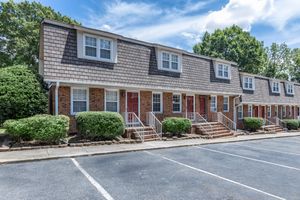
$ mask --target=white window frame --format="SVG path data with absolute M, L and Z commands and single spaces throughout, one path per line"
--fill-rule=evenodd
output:
M 223 96 L 223 112 L 229 112 L 230 110 L 230 101 L 229 103 L 230 99 L 229 96 Z M 224 101 L 225 97 L 227 100 L 227 110 L 224 110 Z
M 114 47 L 114 40 L 105 37 L 93 35 L 85 33 L 81 36 L 83 36 L 83 46 L 82 44 L 83 50 L 83 58 L 89 59 L 92 60 L 102 61 L 109 62 L 114 62 L 114 56 L 116 49 Z M 96 38 L 96 57 L 86 55 L 85 44 L 86 36 Z M 111 45 L 110 54 L 110 59 L 102 58 L 100 56 L 100 39 L 110 41 Z
M 210 102 L 210 111 L 213 112 L 217 112 L 217 96 L 215 95 L 211 95 Z M 215 109 L 213 110 L 212 104 L 212 100 L 214 97 L 215 101 Z
M 272 81 L 272 93 L 278 93 L 279 95 L 280 91 L 280 82 L 278 81 Z M 274 88 L 274 84 L 278 84 L 278 91 L 275 91 Z
M 267 116 L 269 119 L 272 115 L 272 107 L 269 105 L 267 105 Z
M 87 107 L 86 111 L 89 111 L 89 88 L 83 87 L 71 87 L 71 110 L 70 108 L 71 112 L 70 114 L 72 115 L 76 115 L 77 112 L 74 112 L 73 109 L 73 101 L 74 103 L 73 94 L 73 90 L 79 89 L 82 90 L 86 90 L 86 94 L 87 96 L 85 101 L 86 103 L 86 109 Z
M 221 63 L 216 63 L 215 70 L 215 74 L 217 78 L 229 80 L 231 79 L 231 66 L 229 64 Z M 224 76 L 225 72 L 225 67 L 228 67 L 228 77 L 226 77 Z M 223 67 L 222 68 L 222 75 L 219 75 L 219 66 Z
M 248 106 L 247 112 L 248 110 L 247 115 L 248 113 L 248 117 L 253 117 L 253 106 L 254 105 L 250 104 Z M 250 112 L 250 116 L 249 114 Z M 250 110 L 250 108 L 251 108 L 251 109 Z
M 155 113 L 162 113 L 163 111 L 163 93 L 161 92 L 152 92 L 152 101 L 150 102 L 152 102 L 151 106 L 152 104 L 152 112 Z M 155 94 L 159 94 L 160 96 L 160 111 L 153 111 L 153 102 L 154 104 L 153 99 L 153 95 Z
M 275 116 L 278 117 L 279 115 L 279 110 L 278 105 L 275 105 Z
M 282 113 L 283 117 L 286 117 L 286 106 L 284 104 L 282 107 Z
M 181 113 L 182 111 L 182 95 L 179 93 L 173 93 L 172 96 L 172 112 L 175 113 Z M 173 96 L 175 95 L 179 96 L 180 100 L 180 110 L 178 111 L 174 111 L 173 106 L 174 102 L 173 101 Z
M 167 51 L 160 51 L 159 54 L 160 60 L 159 65 L 159 69 L 162 70 L 168 71 L 181 73 L 182 71 L 182 56 L 179 54 Z M 169 55 L 169 68 L 164 68 L 163 65 L 163 54 L 165 53 Z M 172 56 L 177 56 L 178 60 L 178 68 L 177 70 L 173 69 L 172 68 Z
M 255 90 L 255 81 L 254 77 L 246 76 L 244 76 L 243 79 L 243 89 L 246 90 Z M 252 80 L 252 88 L 249 87 L 249 80 Z M 245 87 L 245 84 L 247 80 L 248 87 Z
M 239 120 L 243 119 L 243 105 L 238 106 L 238 110 L 237 108 L 238 114 L 238 118 Z M 241 115 L 240 116 L 240 114 L 241 114 Z
M 105 89 L 104 92 L 104 110 L 107 111 L 107 107 L 106 102 L 107 104 L 106 96 L 107 96 L 106 92 L 108 91 L 113 92 L 117 92 L 117 114 L 119 111 L 120 100 L 119 96 L 120 98 L 119 94 L 119 90 L 117 89 Z M 111 112 L 113 111 L 108 111 Z
M 294 95 L 294 84 L 288 83 L 286 84 L 287 88 L 286 87 L 287 94 Z M 290 92 L 290 90 L 291 90 L 291 91 Z

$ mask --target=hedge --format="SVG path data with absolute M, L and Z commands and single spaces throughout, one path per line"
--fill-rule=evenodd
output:
M 16 120 L 8 120 L 4 122 L 4 127 L 8 133 L 15 139 L 19 141 L 21 140 L 28 141 L 33 140 L 45 143 L 59 143 L 60 140 L 66 137 L 69 129 L 69 117 L 62 115 L 55 116 L 49 115 L 35 115 L 35 116 L 27 118 Z
M 298 120 L 290 119 L 287 119 L 283 120 L 283 121 L 286 126 L 286 128 L 288 128 L 290 130 L 297 130 L 299 127 L 299 122 Z
M 125 130 L 125 125 L 124 121 L 122 117 L 119 113 L 111 112 L 97 112 L 93 111 L 95 112 L 81 112 L 76 114 L 76 117 L 77 127 L 81 136 L 84 138 L 95 139 L 101 139 L 105 140 L 108 139 L 113 139 L 123 134 Z
M 168 133 L 177 134 L 186 133 L 190 130 L 191 126 L 192 125 L 191 120 L 185 118 L 175 117 L 171 117 L 164 119 L 164 121 L 162 123 L 163 131 L 164 133 Z
M 43 88 L 38 78 L 28 67 L 20 65 L 0 68 L 0 126 L 5 120 L 12 119 L 18 119 L 32 116 L 38 114 L 47 113 L 47 108 L 48 102 L 45 90 Z
M 250 117 L 245 117 L 244 120 L 244 128 L 247 130 L 254 132 L 258 129 L 262 127 L 263 123 L 263 119 L 262 118 Z

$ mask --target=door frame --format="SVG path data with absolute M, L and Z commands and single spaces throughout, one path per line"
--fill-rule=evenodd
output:
M 188 97 L 193 97 L 193 113 L 195 113 L 195 94 L 186 94 L 185 102 L 186 104 L 186 113 L 185 111 L 186 115 L 186 119 L 188 116 L 188 104 L 187 106 Z M 193 115 L 193 119 L 191 120 L 194 120 L 195 119 L 195 115 Z
M 140 117 L 140 91 L 138 90 L 126 90 L 126 92 L 125 99 L 126 97 L 125 104 L 125 112 L 128 112 L 127 108 L 128 110 L 128 103 L 127 100 L 128 102 L 127 95 L 128 92 L 133 93 L 138 93 L 138 115 L 136 116 Z

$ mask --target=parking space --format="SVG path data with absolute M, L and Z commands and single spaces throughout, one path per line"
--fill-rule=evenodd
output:
M 290 138 L 283 138 L 242 142 L 215 144 L 187 147 L 125 153 L 86 157 L 4 165 L 0 167 L 0 188 L 1 194 L 0 199 L 107 199 L 111 200 L 156 199 L 188 199 L 225 200 L 270 199 L 299 199 L 300 195 L 299 185 L 300 181 L 300 138 L 295 136 Z

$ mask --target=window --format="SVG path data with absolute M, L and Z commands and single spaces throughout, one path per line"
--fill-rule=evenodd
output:
M 180 113 L 181 111 L 181 95 L 179 94 L 173 94 L 173 112 L 176 113 Z
M 217 96 L 211 96 L 210 108 L 211 112 L 216 112 L 217 110 Z
M 155 112 L 162 112 L 162 94 L 160 93 L 153 93 L 152 96 L 152 111 Z
M 93 37 L 85 36 L 85 55 L 88 56 L 93 57 L 97 57 L 97 39 Z
M 248 90 L 254 90 L 254 78 L 252 77 L 243 77 L 243 89 Z
M 292 116 L 292 106 L 289 106 L 289 116 Z
M 76 114 L 78 112 L 88 111 L 88 91 L 87 89 L 79 88 L 72 88 L 71 101 L 71 114 Z
M 119 102 L 118 91 L 112 90 L 106 90 L 105 93 L 105 111 L 116 112 L 120 111 L 119 110 Z
M 248 117 L 252 117 L 253 113 L 253 106 L 252 105 L 248 105 Z
M 171 71 L 180 72 L 181 68 L 180 67 L 180 59 L 179 55 L 166 52 L 162 52 L 161 55 L 161 69 Z
M 275 116 L 278 117 L 278 105 L 276 105 L 275 108 Z
M 238 106 L 238 119 L 243 119 L 243 106 L 241 105 L 242 106 Z
M 283 117 L 286 117 L 286 106 L 282 106 L 282 111 Z
M 280 83 L 278 82 L 273 82 L 272 85 L 272 92 L 275 93 L 280 93 Z
M 230 79 L 230 71 L 229 71 L 230 69 L 228 65 L 224 64 L 218 64 L 217 66 L 217 70 L 216 77 L 219 78 L 226 79 Z
M 223 111 L 225 112 L 229 112 L 229 97 L 228 96 L 224 96 L 223 101 Z
M 294 85 L 292 84 L 287 83 L 287 94 L 294 94 Z
M 267 117 L 270 118 L 271 116 L 271 106 L 267 106 Z
M 113 41 L 109 39 L 104 38 L 95 36 L 92 36 L 84 34 L 84 49 L 83 56 L 92 59 L 107 61 L 112 61 L 113 55 Z

